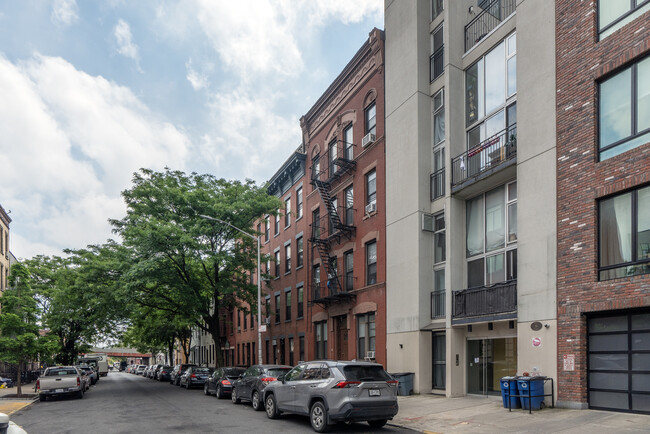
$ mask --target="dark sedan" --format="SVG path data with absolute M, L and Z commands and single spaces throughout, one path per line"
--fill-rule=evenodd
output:
M 285 374 L 292 368 L 290 366 L 282 365 L 253 365 L 247 369 L 241 377 L 233 383 L 233 389 L 231 395 L 231 399 L 233 403 L 238 404 L 242 400 L 247 400 L 251 402 L 254 410 L 259 411 L 264 409 L 262 397 L 262 393 L 267 384 L 277 380 L 280 375 Z
M 230 395 L 232 390 L 232 382 L 238 379 L 246 370 L 245 368 L 233 367 L 225 367 L 221 368 L 217 368 L 210 377 L 209 377 L 204 386 L 204 393 L 207 395 L 215 394 L 217 398 L 221 399 L 228 395 Z
M 157 373 L 155 378 L 159 381 L 170 381 L 173 368 L 172 366 L 165 365 L 161 367 L 161 368 Z
M 197 366 L 193 364 L 179 364 L 175 366 L 170 375 L 170 383 L 175 385 L 179 385 L 180 383 L 180 378 L 181 376 L 185 371 L 188 367 Z
M 190 367 L 181 375 L 179 384 L 181 387 L 185 386 L 188 390 L 192 387 L 202 387 L 212 373 L 212 368 L 200 367 L 193 366 L 195 367 Z

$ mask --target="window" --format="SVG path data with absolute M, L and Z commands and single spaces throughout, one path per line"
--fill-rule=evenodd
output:
M 599 201 L 599 280 L 606 280 L 650 273 L 650 185 L 642 188 Z
M 445 224 L 444 213 L 440 213 L 434 216 L 434 263 L 440 263 L 446 261 L 446 249 L 445 228 Z
M 329 161 L 329 176 L 332 177 L 337 171 L 336 161 L 338 156 L 337 149 L 337 140 L 335 139 L 330 142 L 328 147 Z
M 247 328 L 247 317 L 245 311 L 243 314 L 243 329 L 246 330 Z M 204 331 L 202 331 L 202 334 L 204 334 Z
M 279 250 L 275 252 L 275 276 L 276 278 L 280 276 L 281 262 L 280 256 L 280 252 Z
M 345 149 L 345 158 L 348 160 L 354 160 L 353 141 L 353 123 L 349 123 L 345 128 L 343 132 L 343 137 Z
M 366 244 L 366 285 L 371 285 L 376 283 L 377 279 L 377 245 L 375 240 Z
M 249 321 L 250 327 L 252 330 L 254 327 L 254 316 L 253 312 L 251 312 L 249 317 L 250 323 Z
M 265 242 L 268 242 L 270 237 L 270 216 L 267 215 L 265 219 Z
M 466 123 L 468 127 L 501 110 L 506 104 L 506 100 L 516 94 L 516 34 L 513 33 L 484 56 L 466 70 L 465 76 L 466 108 Z M 487 137 L 493 135 L 488 132 Z M 504 128 L 503 126 L 494 132 Z
M 430 81 L 432 82 L 444 72 L 444 50 L 443 29 L 443 25 L 439 25 L 431 35 L 432 54 L 430 57 Z
M 353 251 L 349 251 L 344 253 L 344 263 L 345 285 L 345 290 L 350 291 L 354 289 L 353 263 Z
M 632 21 L 646 12 L 650 9 L 650 3 L 646 0 L 598 0 L 598 24 L 601 39 L 607 36 Z
M 376 170 L 372 169 L 366 176 L 366 204 L 376 203 Z
M 432 0 L 431 3 L 432 10 L 431 17 L 431 21 L 435 20 L 443 11 L 443 0 Z
M 303 192 L 302 187 L 301 187 L 296 190 L 297 202 L 297 210 L 296 215 L 297 215 L 296 219 L 298 219 L 302 218 L 303 214 Z
M 431 177 L 431 199 L 432 201 L 440 197 L 443 197 L 445 193 L 445 155 L 443 146 L 439 146 L 433 150 L 433 165 L 434 171 Z
M 353 205 L 354 207 L 353 194 L 353 185 L 344 190 L 345 215 L 345 224 L 348 226 L 354 226 L 354 212 Z
M 338 283 L 338 274 L 337 257 L 329 257 L 328 281 L 327 279 L 328 296 L 338 292 L 340 286 Z
M 434 271 L 434 286 L 432 296 L 431 317 L 432 319 L 444 317 L 445 315 L 445 268 L 441 268 Z
M 445 389 L 446 379 L 446 337 L 445 332 L 434 332 L 432 335 L 433 364 L 432 389 Z
M 290 244 L 285 246 L 285 273 L 289 273 L 291 270 L 291 246 Z
M 265 310 L 268 321 L 270 321 L 271 316 L 272 312 L 271 307 L 271 301 L 270 296 L 267 296 L 265 300 L 266 302 L 266 310 Z
M 285 228 L 290 226 L 291 222 L 290 214 L 291 212 L 291 199 L 290 197 L 285 200 Z
M 303 244 L 303 237 L 301 236 L 297 238 L 297 253 L 296 264 L 296 268 L 299 268 L 303 266 L 304 249 Z
M 302 286 L 301 286 L 297 288 L 297 317 L 298 319 L 303 318 L 304 312 L 304 290 Z
M 241 331 L 241 313 L 238 309 L 237 314 L 237 330 L 238 332 Z
M 442 89 L 436 93 L 433 98 L 433 107 L 434 140 L 434 146 L 439 144 L 444 141 L 445 137 L 445 120 L 444 97 L 444 89 Z
M 357 344 L 358 352 L 357 357 L 361 359 L 365 358 L 368 351 L 375 351 L 375 312 L 357 316 Z
M 320 155 L 316 155 L 312 160 L 312 179 L 316 180 L 320 180 L 321 171 L 320 168 Z M 314 185 L 314 190 L 316 187 L 316 185 Z
M 281 302 L 281 298 L 279 293 L 278 292 L 275 296 L 275 322 L 276 324 L 280 323 L 281 305 L 280 307 Z
M 327 359 L 327 321 L 315 323 L 315 359 Z
M 365 124 L 366 134 L 376 134 L 376 105 L 373 101 L 365 110 Z
M 313 276 L 314 298 L 316 299 L 320 299 L 320 284 L 321 280 L 320 273 L 320 265 L 315 265 L 313 268 Z
M 517 238 L 516 219 L 516 184 L 512 183 L 505 186 L 501 186 L 466 202 L 466 251 L 469 288 L 493 284 L 516 279 L 517 275 L 516 265 L 517 259 L 515 242 Z
M 305 359 L 305 351 L 304 353 L 305 347 L 305 341 L 304 336 L 299 336 L 299 360 L 302 361 Z
M 600 83 L 599 88 L 599 139 L 600 159 L 603 160 L 650 142 L 650 56 L 631 66 Z
M 290 290 L 285 292 L 285 321 L 290 321 L 292 316 L 291 313 L 291 306 L 292 302 L 291 299 L 292 297 L 291 292 Z
M 289 364 L 290 366 L 294 366 L 294 338 L 290 337 L 289 338 Z
M 280 210 L 278 210 L 278 212 L 275 218 L 274 236 L 278 236 L 280 232 Z
M 320 212 L 320 211 L 321 210 L 317 209 L 312 212 L 312 237 L 318 239 L 320 238 L 321 231 Z
M 335 222 L 333 218 L 334 214 L 336 217 L 336 219 L 340 221 L 340 217 L 338 217 L 338 202 L 337 197 L 332 197 L 331 200 L 330 211 L 331 213 L 328 219 L 328 234 L 331 235 L 333 234 L 335 229 L 334 224 Z

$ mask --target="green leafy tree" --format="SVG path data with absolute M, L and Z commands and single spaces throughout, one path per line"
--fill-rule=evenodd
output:
M 122 238 L 125 246 L 132 249 L 131 267 L 125 277 L 125 288 L 137 303 L 171 313 L 185 319 L 212 336 L 217 348 L 217 364 L 223 365 L 221 326 L 226 311 L 236 306 L 256 306 L 257 287 L 251 283 L 250 274 L 257 266 L 257 246 L 254 240 L 221 223 L 201 217 L 205 215 L 225 221 L 236 227 L 249 231 L 256 219 L 265 214 L 275 214 L 283 206 L 278 198 L 268 195 L 265 189 L 250 181 L 242 182 L 219 179 L 210 175 L 187 174 L 169 170 L 159 172 L 143 169 L 133 175 L 133 187 L 122 193 L 127 206 L 127 216 L 120 220 L 112 220 L 115 230 Z
M 3 294 L 1 300 L 2 304 L 0 316 L 0 359 L 18 365 L 17 391 L 18 395 L 22 395 L 21 375 L 26 362 L 45 358 L 56 350 L 56 344 L 49 335 L 41 335 L 38 321 L 40 314 L 34 291 L 31 286 L 29 269 L 21 263 L 15 263 L 10 270 L 9 288 Z

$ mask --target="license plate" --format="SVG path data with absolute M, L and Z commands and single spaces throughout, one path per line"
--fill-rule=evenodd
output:
M 380 390 L 378 389 L 369 389 L 369 396 L 380 396 Z
M 64 392 L 64 389 L 55 389 L 56 394 L 57 393 L 61 393 Z

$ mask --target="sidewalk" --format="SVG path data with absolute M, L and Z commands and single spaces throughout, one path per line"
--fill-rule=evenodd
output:
M 501 397 L 474 397 L 448 398 L 432 394 L 426 395 L 402 396 L 398 397 L 400 409 L 398 415 L 388 423 L 424 433 L 518 433 L 522 432 L 541 433 L 650 433 L 650 415 L 610 412 L 594 410 L 576 410 L 548 408 L 530 413 L 521 409 L 509 411 L 503 408 Z
M 9 415 L 29 405 L 34 402 L 36 398 L 6 398 L 7 395 L 16 394 L 17 390 L 16 386 L 12 388 L 0 389 L 0 412 Z M 24 394 L 29 393 L 34 394 L 34 383 L 30 383 L 22 386 L 22 393 Z

